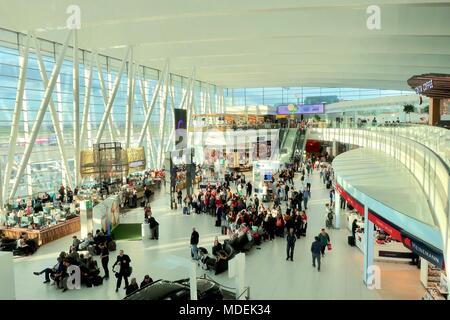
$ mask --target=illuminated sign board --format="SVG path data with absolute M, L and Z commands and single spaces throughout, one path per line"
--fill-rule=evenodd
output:
M 282 104 L 284 105 L 279 105 L 277 108 L 277 114 L 281 115 L 298 114 L 315 114 L 324 113 L 324 104 L 300 104 L 296 105 L 292 104 Z M 291 107 L 294 106 L 296 107 L 296 109 Z

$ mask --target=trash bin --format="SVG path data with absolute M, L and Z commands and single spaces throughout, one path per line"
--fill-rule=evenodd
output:
M 142 231 L 142 238 L 145 239 L 149 239 L 150 237 L 150 228 L 148 223 L 142 223 L 141 229 Z

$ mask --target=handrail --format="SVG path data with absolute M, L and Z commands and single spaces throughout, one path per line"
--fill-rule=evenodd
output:
M 245 287 L 244 291 L 235 299 L 238 300 L 243 296 L 243 294 L 247 293 L 246 298 L 245 296 L 246 300 L 250 300 L 250 287 L 248 286 L 246 287 Z
M 204 274 L 202 278 L 206 280 L 208 280 L 220 286 L 221 287 L 231 290 L 237 290 L 236 288 L 230 287 L 224 285 L 219 283 L 213 279 L 205 273 Z M 248 286 L 246 286 L 244 290 L 240 295 L 236 297 L 236 300 L 239 300 L 245 292 L 246 294 L 247 292 L 246 300 L 249 300 L 250 298 L 250 287 Z

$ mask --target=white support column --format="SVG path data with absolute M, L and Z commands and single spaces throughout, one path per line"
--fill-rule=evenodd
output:
M 28 162 L 39 131 L 46 111 L 52 96 L 53 90 L 55 86 L 65 55 L 72 34 L 72 30 L 69 31 L 67 38 L 61 50 L 60 55 L 55 65 L 49 82 L 44 93 L 43 98 L 34 123 L 32 130 L 30 139 L 29 144 L 26 145 L 23 157 L 22 157 L 12 189 L 9 198 L 12 199 L 16 192 Z
M 13 257 L 13 252 L 8 252 L 0 251 L 0 283 L 2 284 L 2 288 L 0 291 L 0 300 L 16 300 L 15 285 L 15 279 Z
M 125 135 L 125 147 L 128 148 L 130 147 L 131 137 L 131 131 L 133 115 L 132 114 L 133 110 L 134 98 L 134 86 L 135 82 L 133 78 L 134 78 L 133 49 L 131 46 L 130 52 L 130 56 L 128 66 L 128 100 L 126 112 L 126 121 L 125 126 L 126 124 Z
M 151 115 L 158 96 L 164 76 L 165 72 L 166 73 L 165 69 L 166 70 L 168 67 L 167 63 L 164 70 L 165 71 L 161 73 L 162 76 L 158 79 L 158 82 L 154 91 L 153 94 L 151 103 L 149 107 L 149 111 L 146 116 L 138 141 L 137 146 L 141 146 L 144 138 L 145 132 L 149 124 Z
M 76 28 L 73 32 L 73 129 L 74 153 L 74 167 L 75 171 L 74 175 L 75 179 L 75 184 L 77 187 L 80 183 L 80 122 L 79 83 L 79 65 L 78 42 L 77 32 Z
M 340 219 L 341 213 L 340 215 L 341 204 L 340 200 L 341 198 L 340 194 L 335 190 L 335 206 L 334 211 L 335 215 L 334 220 L 334 226 L 336 229 L 340 229 Z
M 84 147 L 84 146 L 89 144 L 85 140 L 86 136 L 89 119 L 90 107 L 90 100 L 92 84 L 92 80 L 94 64 L 94 59 L 95 53 L 91 53 L 91 59 L 90 63 L 89 70 L 87 70 L 87 64 L 84 69 L 85 74 L 85 78 L 87 82 L 85 86 L 85 93 L 83 111 L 83 118 L 80 137 L 80 149 Z
M 96 143 L 100 143 L 106 124 L 111 113 L 113 104 L 119 87 L 122 74 L 130 51 L 130 47 L 128 47 L 126 51 L 126 53 L 124 57 L 115 82 L 113 90 L 110 97 L 104 114 L 99 127 L 96 138 Z
M 160 144 L 158 149 L 159 153 L 158 162 L 158 168 L 162 168 L 163 160 L 163 156 L 164 136 L 166 125 L 166 117 L 168 96 L 169 76 L 169 69 L 168 67 L 166 73 L 165 77 L 164 92 L 163 98 L 160 109 Z
M 4 175 L 3 184 L 3 191 L 2 198 L 7 202 L 7 194 L 9 187 L 12 168 L 14 161 L 14 156 L 16 148 L 17 138 L 20 118 L 22 113 L 24 92 L 28 65 L 28 60 L 30 41 L 30 35 L 27 35 L 27 39 L 25 45 L 22 55 L 20 58 L 20 67 L 18 84 L 17 88 L 15 104 L 13 116 L 9 141 L 8 156 Z M 1 204 L 3 204 L 3 200 Z
M 169 73 L 169 92 L 171 100 L 171 106 L 172 120 L 171 131 L 168 138 L 169 139 L 166 144 L 165 151 L 166 152 L 168 152 L 172 142 L 174 147 L 175 145 L 175 104 L 173 91 L 174 91 L 173 83 L 172 79 L 172 75 L 173 74 Z
M 190 283 L 190 300 L 198 300 L 197 285 L 197 261 L 192 261 L 191 264 Z
M 61 101 L 62 101 L 61 93 L 60 84 L 57 84 L 59 102 L 58 103 L 58 112 L 56 111 L 56 107 L 52 98 L 51 93 L 49 99 L 48 106 L 50 110 L 51 117 L 57 140 L 57 142 L 63 165 L 62 176 L 69 184 L 69 185 L 73 187 L 72 180 L 69 170 L 67 155 L 65 150 L 62 121 L 63 120 L 62 105 Z M 33 37 L 35 47 L 35 51 L 40 74 L 44 88 L 47 88 L 49 83 L 47 76 L 47 72 L 41 52 L 39 48 L 39 44 L 36 38 L 37 37 Z
M 56 107 L 57 115 L 58 127 L 62 134 L 63 136 L 64 134 L 64 126 L 63 107 L 62 102 L 63 100 L 62 95 L 61 80 L 59 75 L 58 78 L 55 88 L 56 92 Z M 69 170 L 68 166 L 65 166 L 62 154 L 60 162 L 64 164 L 61 167 L 61 184 L 64 185 L 68 185 L 68 181 L 67 177 L 68 177 Z M 51 107 L 53 100 L 52 98 L 50 101 L 49 107 L 52 108 Z M 47 74 L 44 75 L 47 76 Z M 42 75 L 41 78 L 42 80 Z M 44 88 L 45 90 L 45 85 Z
M 190 134 L 189 135 L 189 130 L 191 126 L 192 115 L 195 111 L 194 107 L 195 89 L 195 68 L 193 68 L 192 75 L 188 96 L 186 110 L 187 108 L 187 120 L 188 140 L 188 145 L 192 145 L 192 138 L 194 133 Z
M 363 281 L 366 286 L 370 287 L 373 285 L 374 275 L 373 276 L 374 270 L 373 258 L 374 252 L 374 226 L 373 222 L 369 221 L 368 214 L 368 208 L 366 204 L 364 207 L 364 219 L 365 217 L 364 226 L 364 252 Z

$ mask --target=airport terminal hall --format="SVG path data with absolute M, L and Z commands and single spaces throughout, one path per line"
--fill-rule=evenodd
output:
M 109 300 L 172 300 L 177 308 L 164 307 L 168 315 L 203 317 L 249 314 L 282 317 L 272 309 L 278 303 L 287 303 L 283 309 L 301 310 L 304 302 L 327 304 L 337 300 L 411 300 L 448 300 L 448 274 L 445 270 L 450 258 L 450 0 L 0 0 L 0 300 L 39 300 L 43 303 L 100 303 Z M 223 310 L 210 308 L 218 299 Z M 54 308 L 38 304 L 30 309 Z M 189 303 L 203 303 L 199 310 Z

